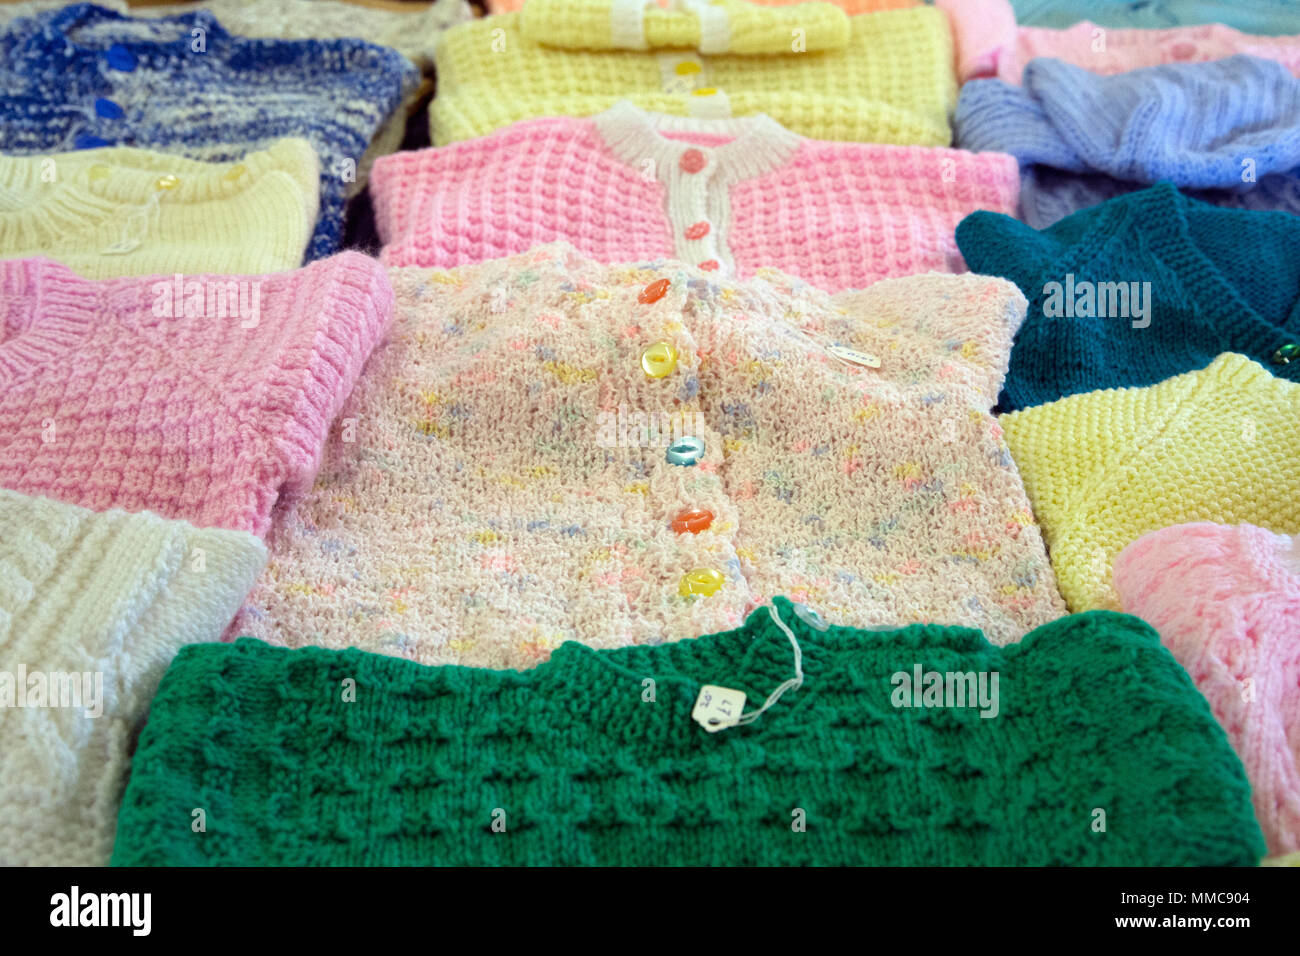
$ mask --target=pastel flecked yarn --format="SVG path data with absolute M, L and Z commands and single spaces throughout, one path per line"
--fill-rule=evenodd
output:
M 61 262 L 87 278 L 200 272 L 263 273 L 299 267 L 318 215 L 319 170 L 315 152 L 306 140 L 287 138 L 234 164 L 205 163 L 128 147 L 110 147 L 43 156 L 0 156 L 0 257 L 13 258 L 44 256 Z
M 0 489 L 0 865 L 106 866 L 111 851 L 120 797 L 126 781 L 130 749 L 164 671 L 181 645 L 217 640 L 266 560 L 263 543 L 246 532 L 199 528 L 146 513 L 129 514 L 116 509 L 102 513 Z M 82 685 L 82 675 L 100 675 L 98 687 Z M 75 680 L 76 696 L 68 696 L 64 676 Z
M 1251 783 L 1255 811 L 1272 855 L 1300 851 L 1300 537 L 1282 536 L 1252 525 L 1224 526 L 1202 522 L 1167 527 L 1143 536 L 1120 553 L 1114 562 L 1114 582 L 1124 609 L 1148 621 L 1204 694 L 1244 764 Z
M 1024 301 L 1008 283 L 983 277 L 928 275 L 888 281 L 832 299 L 801 282 L 770 271 L 748 283 L 730 282 L 671 261 L 603 267 L 556 243 L 514 257 L 448 271 L 393 269 L 398 317 L 336 421 L 315 487 L 274 537 L 270 565 L 233 630 L 281 644 L 360 648 L 435 663 L 524 668 L 543 660 L 566 639 L 600 647 L 681 639 L 737 625 L 748 609 L 775 594 L 789 594 L 857 626 L 900 625 L 919 620 L 979 625 L 995 643 L 1006 643 L 1064 612 L 1023 488 L 990 412 Z M 685 434 L 705 441 L 704 459 L 694 467 L 669 464 L 665 446 Z M 674 368 L 661 378 L 646 375 L 643 353 L 658 342 L 674 349 Z M 721 588 L 711 595 L 682 594 L 683 578 L 697 568 L 718 572 Z M 849 364 L 825 350 L 834 343 L 877 356 L 879 370 Z M 680 512 L 711 511 L 713 524 L 697 534 L 672 530 Z M 637 301 L 648 284 L 663 279 L 672 286 L 657 303 Z
M 695 119 L 646 113 L 625 101 L 592 118 L 557 117 L 523 121 L 484 137 L 430 150 L 401 152 L 377 161 L 370 184 L 385 263 L 395 266 L 450 267 L 523 252 L 537 244 L 563 239 L 600 262 L 618 262 L 671 257 L 745 279 L 764 266 L 781 269 L 830 292 L 862 287 L 880 279 L 931 271 L 965 271 L 953 234 L 962 217 L 978 209 L 1015 213 L 1018 171 L 1010 156 L 933 148 L 814 141 L 800 138 L 764 115 L 734 119 Z
M 1238 354 L 1223 354 L 1207 367 L 1149 387 L 1089 392 L 999 417 L 1046 541 L 1061 592 L 1072 611 L 1121 607 L 1110 576 L 1115 555 L 1144 534 L 1170 525 L 1198 521 L 1254 524 L 1285 535 L 1300 531 L 1300 385 L 1273 377 L 1266 369 Z
M 98 510 L 119 508 L 265 535 L 273 515 L 311 487 L 328 427 L 392 314 L 392 289 L 380 264 L 358 253 L 345 253 L 295 271 L 259 276 L 159 276 L 90 281 L 46 259 L 0 260 L 0 486 Z
M 184 648 L 163 681 L 142 736 L 119 820 L 113 865 L 604 865 L 1255 865 L 1264 850 L 1244 772 L 1205 701 L 1150 627 L 1133 617 L 1100 612 L 1052 621 L 1011 647 L 993 647 L 975 630 L 923 624 L 888 632 L 810 626 L 779 596 L 733 631 L 670 644 L 595 651 L 571 641 L 531 672 L 430 667 L 358 651 L 281 650 L 250 639 Z M 897 707 L 895 675 L 917 669 L 998 676 L 998 716 L 984 720 L 976 707 Z M 752 723 L 709 734 L 689 717 L 702 683 L 742 689 L 750 711 L 792 673 L 792 648 L 781 621 L 800 645 L 806 681 Z M 191 831 L 190 811 L 208 808 L 207 833 Z M 806 831 L 791 833 L 795 810 L 805 812 Z M 355 681 L 355 701 L 344 702 L 341 687 Z M 1093 830 L 1104 811 L 1106 832 Z

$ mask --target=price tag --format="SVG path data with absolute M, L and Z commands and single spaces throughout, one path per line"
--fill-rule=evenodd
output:
M 746 695 L 740 691 L 713 685 L 705 685 L 701 689 L 692 713 L 693 719 L 711 733 L 716 732 L 737 724 L 743 711 Z
M 843 346 L 831 345 L 825 347 L 828 353 L 844 361 L 874 369 L 881 368 L 881 360 L 876 356 Z

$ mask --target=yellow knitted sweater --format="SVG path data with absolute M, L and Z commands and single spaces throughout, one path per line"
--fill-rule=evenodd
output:
M 1000 420 L 1046 540 L 1061 592 L 1072 612 L 1120 608 L 1110 575 L 1117 552 L 1145 533 L 1183 522 L 1252 523 L 1280 533 L 1300 534 L 1300 385 L 1273 377 L 1264 367 L 1236 353 L 1223 353 L 1206 368 L 1170 378 L 1154 386 L 1088 392 L 1002 416 Z
M 258 274 L 300 267 L 317 218 L 320 191 L 318 160 L 310 142 L 297 138 L 277 141 L 269 149 L 249 154 L 240 163 L 210 163 L 128 147 L 111 147 L 40 156 L 0 156 L 0 258 L 47 256 L 90 278 L 186 273 Z
M 848 17 L 851 29 L 844 45 L 819 51 L 792 52 L 791 29 L 780 27 L 785 54 L 703 54 L 687 46 L 652 46 L 666 41 L 691 42 L 645 30 L 646 49 L 569 49 L 530 41 L 519 13 L 494 16 L 453 27 L 441 35 L 435 48 L 439 91 L 430 108 L 432 136 L 435 146 L 472 138 L 524 119 L 555 115 L 590 116 L 625 98 L 647 110 L 678 115 L 739 116 L 766 113 L 787 128 L 813 139 L 938 146 L 950 144 L 949 115 L 955 106 L 956 90 L 951 33 L 945 14 L 932 6 Z

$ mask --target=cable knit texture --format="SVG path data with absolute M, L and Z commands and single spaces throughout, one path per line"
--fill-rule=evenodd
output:
M 1023 168 L 1022 220 L 1041 229 L 1074 212 L 1163 179 L 1214 205 L 1300 213 L 1300 82 L 1277 63 L 1243 55 L 1213 62 L 1152 67 L 1105 78 L 1055 59 L 1036 59 L 1026 67 L 1023 87 L 993 79 L 975 80 L 962 87 L 954 123 L 956 143 L 964 149 L 1001 151 L 1014 155 Z
M 1009 83 L 1018 84 L 1027 65 L 1035 57 L 1058 58 L 1097 74 L 1112 74 L 1169 63 L 1207 62 L 1242 53 L 1277 61 L 1294 74 L 1300 76 L 1300 29 L 1285 36 L 1262 36 L 1247 34 L 1216 22 L 1198 26 L 1182 26 L 1165 29 L 1112 29 L 1084 20 L 1064 29 L 1018 26 L 1009 0 L 934 0 L 950 15 L 957 52 L 959 77 L 963 82 L 978 77 L 994 76 Z
M 1264 851 L 1242 767 L 1202 697 L 1147 624 L 1103 611 L 1052 622 L 1012 647 L 993 647 L 975 630 L 924 624 L 886 633 L 805 625 L 789 602 L 779 597 L 733 631 L 673 644 L 599 651 L 566 642 L 545 666 L 526 672 L 432 667 L 355 651 L 283 650 L 251 640 L 184 648 L 165 678 L 144 732 L 119 821 L 114 865 L 1254 865 Z M 792 647 L 773 615 L 785 623 L 801 647 L 805 681 L 752 723 L 709 734 L 689 717 L 702 684 L 719 684 L 746 692 L 749 711 L 792 673 Z M 998 676 L 998 714 L 984 719 L 977 707 L 899 707 L 899 677 L 915 670 Z M 190 830 L 192 808 L 207 808 L 207 833 Z M 355 701 L 342 699 L 347 681 L 355 681 Z M 791 827 L 802 810 L 806 831 Z
M 1175 374 L 1202 368 L 1223 351 L 1241 352 L 1266 365 L 1277 377 L 1300 381 L 1300 218 L 1283 213 L 1221 209 L 1182 195 L 1172 184 L 1165 182 L 1074 214 L 1041 232 L 1004 215 L 978 211 L 960 223 L 955 237 L 966 261 L 974 272 L 1003 276 L 1016 283 L 1030 300 L 1028 317 L 1018 333 L 1001 404 L 1003 411 L 1024 408 L 1090 390 L 1155 384 Z
M 262 273 L 299 267 L 318 215 L 319 170 L 315 152 L 305 139 L 285 139 L 263 152 L 249 154 L 236 164 L 207 163 L 126 147 L 112 147 L 46 156 L 0 157 L 0 258 L 43 256 L 56 259 L 88 278 L 197 272 Z
M 90 281 L 47 259 L 0 260 L 0 486 L 100 510 L 117 507 L 265 535 L 275 508 L 287 506 L 311 487 L 328 427 L 392 313 L 392 289 L 380 264 L 357 253 L 345 253 L 297 271 L 260 276 L 180 276 L 168 276 Z
M 265 546 L 249 533 L 199 528 L 146 513 L 130 514 L 117 510 L 101 513 L 0 489 L 0 865 L 76 866 L 108 864 L 120 798 L 126 783 L 129 750 L 164 671 L 181 645 L 217 640 L 264 563 Z
M 27 155 L 106 145 L 126 145 L 177 153 L 197 160 L 233 162 L 284 137 L 305 137 L 320 158 L 320 214 L 308 251 L 312 260 L 336 252 L 341 238 L 345 198 L 364 183 L 367 146 L 417 81 L 418 71 L 396 51 L 352 39 L 296 40 L 246 39 L 230 35 L 207 9 L 160 19 L 132 18 L 84 2 L 31 18 L 14 20 L 0 34 L 0 83 L 7 93 L 0 101 L 0 138 L 6 152 Z
M 1000 418 L 1043 531 L 1062 592 L 1072 611 L 1121 607 L 1110 577 L 1114 557 L 1144 533 L 1183 522 L 1253 523 L 1278 533 L 1300 534 L 1300 385 L 1274 378 L 1264 368 L 1240 355 L 1223 354 L 1205 369 L 1181 375 L 1153 387 L 1089 392 Z
M 1081 20 L 1091 20 L 1104 27 L 1155 28 L 1220 23 L 1248 33 L 1264 35 L 1300 34 L 1300 9 L 1293 0 L 1011 0 L 1018 20 L 1023 25 L 1059 29 L 1073 26 Z
M 646 110 L 683 115 L 719 117 L 765 113 L 792 131 L 816 139 L 946 147 L 951 139 L 949 119 L 957 101 L 951 36 L 945 14 L 928 6 L 851 18 L 852 30 L 847 46 L 834 50 L 776 55 L 701 55 L 689 50 L 568 50 L 532 43 L 523 35 L 518 12 L 482 19 L 445 30 L 435 45 L 439 93 L 430 106 L 432 141 L 436 146 L 476 137 L 521 120 L 543 116 L 592 116 L 627 98 Z
M 1300 640 L 1300 537 L 1281 535 L 1250 525 L 1227 526 L 1195 522 L 1166 528 L 1141 537 L 1116 558 L 1113 577 L 1123 607 L 1151 624 L 1206 697 L 1245 766 L 1251 784 L 1256 814 L 1272 855 L 1300 851 Z
M 600 647 L 674 640 L 735 626 L 750 607 L 777 593 L 793 595 L 856 625 L 899 625 L 918 620 L 977 625 L 1001 644 L 1064 612 L 1029 505 L 991 409 L 1024 301 L 1011 285 L 983 277 L 930 275 L 883 282 L 833 300 L 801 282 L 770 272 L 748 284 L 727 283 L 672 261 L 602 267 L 558 243 L 517 257 L 444 272 L 393 269 L 399 317 L 335 424 L 316 487 L 275 538 L 272 563 L 237 624 L 238 632 L 289 645 L 354 646 L 432 663 L 525 668 L 542 661 L 565 639 Z M 703 439 L 706 453 L 697 465 L 669 464 L 665 446 L 684 435 Z M 643 352 L 659 342 L 676 356 L 668 374 L 652 379 L 643 369 Z M 718 573 L 716 594 L 682 593 L 683 577 L 697 568 Z M 825 351 L 833 343 L 878 357 L 879 370 L 850 364 Z M 674 520 L 692 509 L 711 512 L 712 524 L 697 533 L 673 530 Z M 637 301 L 648 284 L 672 283 L 657 303 Z
M 541 243 L 562 239 L 601 262 L 626 262 L 670 256 L 745 279 L 764 266 L 778 268 L 831 292 L 864 286 L 880 279 L 931 271 L 965 271 L 953 235 L 958 221 L 978 208 L 1014 214 L 1018 187 L 1017 165 L 1010 156 L 933 148 L 826 142 L 802 139 L 763 115 L 738 119 L 692 119 L 646 113 L 625 101 L 591 119 L 556 117 L 521 122 L 482 138 L 435 149 L 397 153 L 378 161 L 370 182 L 385 263 L 397 266 L 449 267 L 519 253 Z

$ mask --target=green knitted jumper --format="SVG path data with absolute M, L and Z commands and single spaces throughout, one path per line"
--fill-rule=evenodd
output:
M 358 651 L 275 648 L 252 639 L 184 647 L 165 677 L 140 742 L 118 823 L 114 865 L 819 865 L 852 864 L 1088 865 L 1255 864 L 1265 851 L 1243 769 L 1200 693 L 1148 625 L 1130 616 L 1101 611 L 1064 618 L 1038 628 L 1020 644 L 996 648 L 974 629 L 921 625 L 886 631 L 815 627 L 779 597 L 772 606 L 800 644 L 805 680 L 752 723 L 707 733 L 690 715 L 703 683 L 744 690 L 748 714 L 794 672 L 794 648 L 766 606 L 756 609 L 739 629 L 675 643 L 597 651 L 570 641 L 530 672 L 428 666 Z M 998 706 L 921 706 L 895 675 L 913 676 L 920 672 L 998 672 Z

